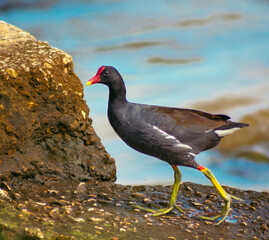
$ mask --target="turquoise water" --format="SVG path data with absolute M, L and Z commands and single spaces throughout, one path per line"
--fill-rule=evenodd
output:
M 244 114 L 255 111 L 268 105 L 269 33 L 269 4 L 265 1 L 237 0 L 202 1 L 194 0 L 186 1 L 164 0 L 133 1 L 129 0 L 108 1 L 61 1 L 45 4 L 41 7 L 35 4 L 0 12 L 0 18 L 33 34 L 38 40 L 47 41 L 52 45 L 65 51 L 72 55 L 76 72 L 84 84 L 93 76 L 101 65 L 112 65 L 122 73 L 126 83 L 129 101 L 159 105 L 182 107 L 188 107 L 196 101 L 213 99 L 233 93 L 242 96 L 263 98 L 258 104 L 245 106 L 229 110 L 221 113 L 231 115 L 234 120 L 240 119 Z M 101 84 L 85 88 L 85 98 L 91 110 L 90 115 L 97 133 L 101 138 L 108 152 L 116 159 L 118 183 L 127 184 L 167 184 L 173 181 L 173 173 L 168 164 L 136 152 L 125 145 L 115 134 L 109 125 L 106 117 L 108 89 Z M 251 162 L 245 159 L 224 158 L 215 151 L 209 151 L 199 155 L 197 161 L 211 169 L 222 184 L 249 189 L 269 190 L 269 164 Z M 210 183 L 201 173 L 192 169 L 182 168 L 183 180 L 206 184 Z

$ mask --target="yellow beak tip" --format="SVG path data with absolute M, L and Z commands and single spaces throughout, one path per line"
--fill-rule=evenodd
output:
M 92 81 L 88 81 L 86 84 L 86 86 L 88 86 L 92 85 Z

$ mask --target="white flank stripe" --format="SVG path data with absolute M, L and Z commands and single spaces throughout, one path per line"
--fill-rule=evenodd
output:
M 177 143 L 173 146 L 177 147 L 189 149 L 191 149 L 193 148 L 189 146 L 189 145 L 181 143 L 181 142 L 177 140 L 179 143 Z
M 153 129 L 157 130 L 160 134 L 161 132 L 161 135 L 165 136 L 166 139 L 170 139 L 175 140 L 175 142 L 174 146 L 177 147 L 189 149 L 191 149 L 193 148 L 189 146 L 189 145 L 181 143 L 180 141 L 173 136 L 160 129 L 156 126 L 153 126 Z
M 195 157 L 197 155 L 195 154 L 190 152 L 189 155 L 191 155 Z
M 171 136 L 167 136 L 166 139 L 172 139 L 176 140 L 176 138 L 175 137 L 170 135 Z
M 168 136 L 170 136 L 174 138 L 172 135 L 170 135 L 164 131 L 160 129 L 156 126 L 153 126 L 153 130 L 154 129 L 160 132 L 162 135 L 170 137 Z
M 206 131 L 204 132 L 207 133 L 213 130 L 214 129 L 210 129 Z
M 231 134 L 236 131 L 240 129 L 241 128 L 236 127 L 234 128 L 223 130 L 217 130 L 213 131 L 220 137 L 223 137 Z

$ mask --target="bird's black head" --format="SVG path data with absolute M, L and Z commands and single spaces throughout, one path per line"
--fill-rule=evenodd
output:
M 101 83 L 106 85 L 109 86 L 120 84 L 122 82 L 122 78 L 120 74 L 114 67 L 108 66 L 101 66 L 98 70 L 95 76 L 89 80 L 86 84 L 88 86 L 97 83 Z

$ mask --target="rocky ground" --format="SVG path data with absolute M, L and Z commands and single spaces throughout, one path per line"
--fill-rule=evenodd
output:
M 167 206 L 172 186 L 123 186 L 112 183 L 88 182 L 61 181 L 39 184 L 34 184 L 33 182 L 13 183 L 13 187 L 17 189 L 14 193 L 3 180 L 1 184 L 0 213 L 0 239 L 90 239 L 109 239 L 113 240 L 128 239 L 140 239 L 157 240 L 168 239 L 172 240 L 179 239 L 268 239 L 269 235 L 269 194 L 265 192 L 246 191 L 224 187 L 228 192 L 246 201 L 242 202 L 234 201 L 230 214 L 226 221 L 217 227 L 212 222 L 201 220 L 196 217 L 203 213 L 216 214 L 222 207 L 222 201 L 212 187 L 188 183 L 182 184 L 178 198 L 178 202 L 186 214 L 180 214 L 175 211 L 165 216 L 152 217 L 145 213 L 134 208 L 134 204 L 150 207 L 163 207 Z

